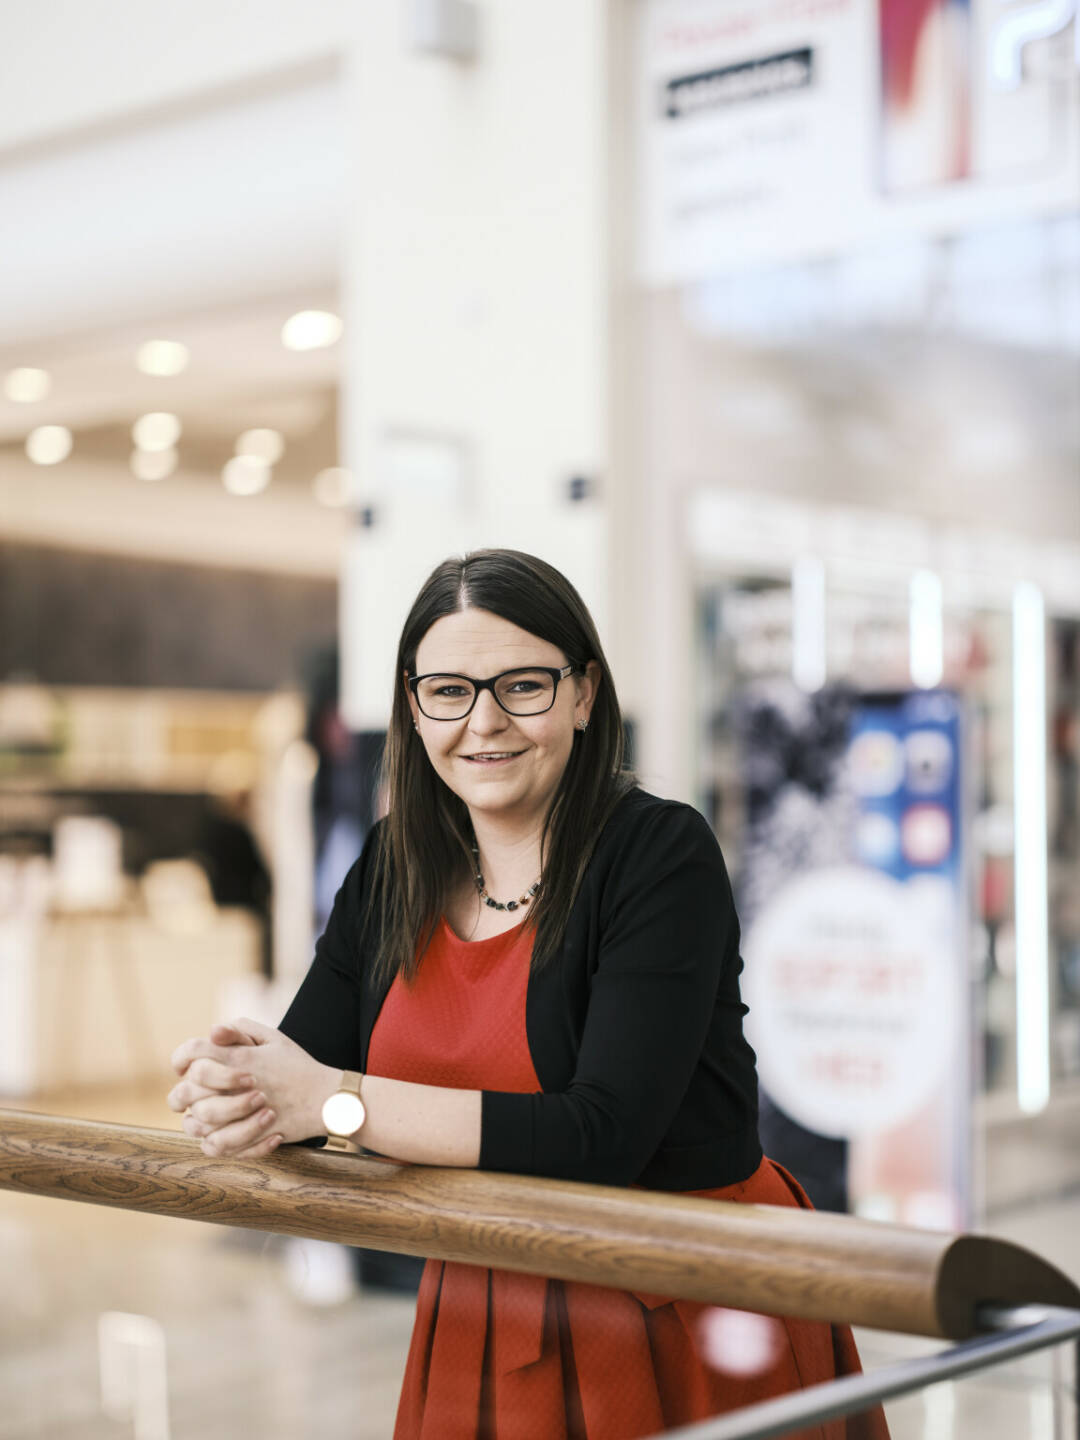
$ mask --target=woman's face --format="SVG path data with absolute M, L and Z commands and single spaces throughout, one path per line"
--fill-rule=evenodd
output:
M 591 660 L 586 676 L 571 675 L 558 682 L 553 708 L 536 716 L 512 716 L 501 708 L 490 691 L 481 691 L 470 714 L 459 721 L 434 720 L 422 715 L 410 691 L 409 695 L 413 718 L 433 767 L 449 788 L 462 799 L 472 814 L 517 820 L 524 828 L 539 825 L 545 817 L 571 753 L 577 721 L 589 719 L 599 677 L 599 665 Z M 569 659 L 555 646 L 484 609 L 469 608 L 437 620 L 422 638 L 416 654 L 416 674 L 446 673 L 486 679 L 508 670 L 533 666 L 564 667 Z

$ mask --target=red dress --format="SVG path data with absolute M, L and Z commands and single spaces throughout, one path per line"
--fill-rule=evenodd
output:
M 860 1369 L 850 1329 L 801 1320 L 768 1321 L 692 1302 L 431 1260 L 425 1266 L 394 1435 L 396 1440 L 634 1440 Z M 395 979 L 371 1034 L 368 1072 L 432 1086 L 528 1092 L 540 1091 L 526 1037 L 526 993 L 533 935 L 523 925 L 486 940 L 462 942 L 443 919 L 413 986 Z M 804 1191 L 782 1168 L 765 1158 L 753 1176 L 736 1185 L 694 1193 L 717 1199 L 809 1207 Z M 801 1430 L 795 1440 L 889 1440 L 882 1411 Z

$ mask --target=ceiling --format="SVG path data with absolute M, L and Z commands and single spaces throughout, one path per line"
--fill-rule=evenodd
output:
M 184 423 L 184 441 L 200 443 L 204 435 L 223 437 L 253 425 L 273 425 L 297 436 L 310 432 L 324 418 L 308 400 L 336 390 L 339 376 L 339 347 L 301 352 L 287 350 L 280 341 L 281 326 L 290 315 L 301 309 L 337 310 L 337 296 L 326 292 L 287 295 L 235 308 L 172 317 L 157 316 L 140 325 L 103 333 L 0 348 L 0 374 L 21 365 L 47 369 L 53 380 L 48 398 L 31 405 L 13 402 L 0 393 L 0 446 L 22 445 L 31 428 L 46 424 L 62 424 L 79 433 L 121 428 L 127 431 L 138 416 L 150 410 L 172 410 Z M 144 341 L 157 338 L 181 341 L 190 351 L 189 367 L 177 377 L 144 376 L 135 366 L 135 351 Z
M 45 401 L 20 405 L 0 394 L 0 534 L 33 541 L 242 565 L 334 572 L 348 516 L 318 504 L 311 488 L 316 473 L 339 463 L 337 420 L 341 345 L 304 352 L 288 351 L 279 340 L 283 321 L 300 309 L 338 310 L 337 295 L 323 291 L 291 294 L 227 309 L 155 319 L 142 326 L 0 350 L 0 376 L 19 365 L 48 370 L 53 387 Z M 262 426 L 282 434 L 286 446 L 266 491 L 244 500 L 224 495 L 220 473 L 242 431 Z M 178 468 L 168 479 L 150 483 L 137 479 L 129 468 L 134 420 L 148 411 L 170 411 L 182 421 Z M 138 346 L 148 339 L 176 339 L 190 348 L 189 366 L 180 376 L 164 378 L 141 375 L 133 361 Z M 31 429 L 46 424 L 64 425 L 74 433 L 72 454 L 57 466 L 32 466 L 23 448 Z

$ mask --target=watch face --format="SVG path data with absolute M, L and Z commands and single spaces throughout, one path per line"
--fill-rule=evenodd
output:
M 322 1110 L 322 1118 L 328 1133 L 347 1137 L 353 1135 L 363 1124 L 365 1117 L 365 1108 L 360 1098 L 354 1093 L 347 1091 L 338 1091 L 327 1099 Z

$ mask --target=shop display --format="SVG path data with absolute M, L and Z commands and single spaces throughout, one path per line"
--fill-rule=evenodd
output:
M 829 662 L 861 683 L 834 680 L 816 692 L 804 693 L 791 682 L 791 590 L 774 577 L 731 578 L 703 582 L 698 595 L 698 803 L 713 823 L 730 862 L 744 926 L 749 1031 L 758 1049 L 764 1087 L 763 1126 L 771 1150 L 801 1173 L 821 1204 L 934 1226 L 966 1223 L 973 1211 L 971 1099 L 977 1091 L 1007 1097 L 1015 1091 L 1016 1007 L 1013 954 L 1010 629 L 1007 610 L 950 613 L 945 646 L 948 690 L 913 691 L 905 680 L 908 616 L 880 595 L 830 595 Z M 1077 836 L 1077 623 L 1061 621 L 1050 627 L 1051 689 L 1055 698 L 1051 755 L 1050 905 L 1053 1067 L 1059 1082 L 1080 1070 L 1076 872 Z
M 0 686 L 0 1011 L 7 1042 L 0 1046 L 0 1091 L 13 1097 L 160 1076 L 178 1039 L 211 1024 L 229 987 L 269 977 L 274 906 L 288 906 L 291 881 L 311 866 L 297 828 L 279 821 L 278 798 L 287 788 L 280 761 L 302 725 L 302 710 L 286 696 L 49 687 L 24 683 Z

